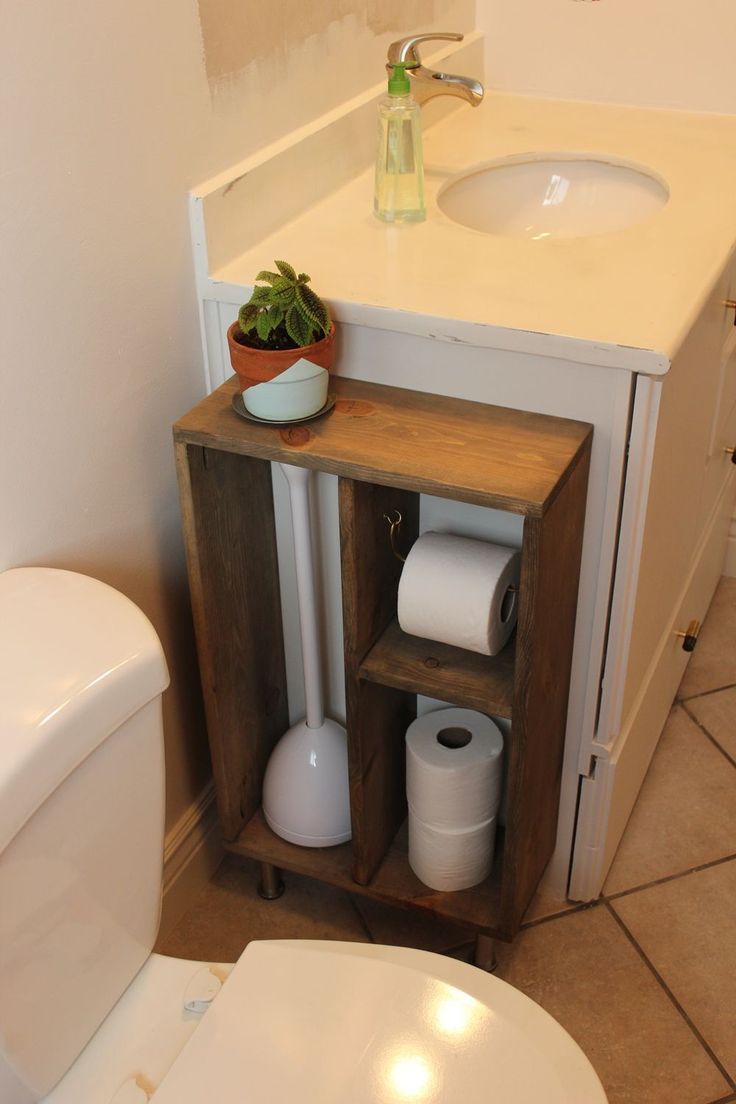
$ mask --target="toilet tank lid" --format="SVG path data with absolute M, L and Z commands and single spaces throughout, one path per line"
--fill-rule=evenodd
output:
M 133 602 L 108 585 L 79 573 L 47 568 L 16 568 L 0 573 L 0 853 L 44 801 L 88 755 L 135 712 L 166 689 L 169 679 L 161 644 L 149 620 Z

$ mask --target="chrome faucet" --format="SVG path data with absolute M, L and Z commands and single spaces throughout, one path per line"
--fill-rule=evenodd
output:
M 421 104 L 433 97 L 441 95 L 452 95 L 462 98 L 473 106 L 479 106 L 484 94 L 483 84 L 475 80 L 429 69 L 422 65 L 417 49 L 419 43 L 438 40 L 462 41 L 464 36 L 460 33 L 442 33 L 438 32 L 411 36 L 394 42 L 388 48 L 386 69 L 391 74 L 393 65 L 399 62 L 406 64 L 406 73 L 410 80 L 414 99 Z

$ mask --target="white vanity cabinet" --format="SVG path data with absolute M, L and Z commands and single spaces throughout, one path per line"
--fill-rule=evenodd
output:
M 729 450 L 736 445 L 736 310 L 726 305 L 736 281 L 736 263 L 729 262 L 667 374 L 656 378 L 636 377 L 627 469 L 622 500 L 622 516 L 611 604 L 611 625 L 606 652 L 599 718 L 592 746 L 593 770 L 581 781 L 580 803 L 569 894 L 584 900 L 598 892 L 616 850 L 688 660 L 681 636 L 693 622 L 703 620 L 722 570 L 734 512 L 735 470 Z
M 595 425 L 557 848 L 547 876 L 549 887 L 564 893 L 573 856 L 570 892 L 575 899 L 589 899 L 599 892 L 647 767 L 688 658 L 675 631 L 704 616 L 720 573 L 736 488 L 735 469 L 724 449 L 736 432 L 736 409 L 724 414 L 736 388 L 733 311 L 727 312 L 719 283 L 668 375 L 649 377 L 626 370 L 478 346 L 361 325 L 341 325 L 339 373 L 350 377 L 589 421 Z M 336 717 L 344 716 L 335 480 L 322 474 L 318 482 L 322 591 L 327 626 L 328 707 Z M 303 709 L 286 486 L 274 478 L 291 713 L 295 716 Z M 456 503 L 422 498 L 421 525 L 518 544 L 515 518 Z M 211 387 L 217 386 L 231 374 L 223 335 L 246 291 L 227 289 L 234 302 L 208 300 L 204 303 Z
M 279 256 L 308 269 L 341 325 L 338 371 L 346 376 L 590 422 L 594 429 L 557 846 L 546 876 L 549 889 L 585 901 L 599 894 L 686 664 L 680 633 L 704 617 L 723 565 L 736 485 L 728 449 L 736 444 L 736 311 L 724 303 L 736 297 L 736 211 L 736 118 L 565 102 L 489 93 L 478 111 L 459 110 L 425 129 L 427 221 L 412 227 L 385 227 L 371 217 L 372 173 L 354 166 L 368 164 L 375 105 L 368 95 L 338 114 L 203 185 L 192 197 L 192 225 L 209 388 L 231 375 L 224 335 L 256 272 Z M 655 215 L 619 232 L 545 241 L 478 232 L 451 222 L 436 197 L 449 177 L 500 159 L 537 157 L 537 150 L 642 168 L 667 187 L 668 201 Z M 329 709 L 340 719 L 344 714 L 336 489 L 328 476 L 318 477 L 316 494 Z M 301 677 L 286 486 L 274 478 L 291 713 L 301 713 Z M 520 530 L 511 516 L 422 497 L 420 528 L 439 528 L 519 546 Z M 302 208 L 287 184 L 309 162 L 312 193 Z M 328 151 L 341 149 L 340 166 L 351 165 L 336 182 Z M 457 57 L 453 70 L 481 73 L 472 57 Z

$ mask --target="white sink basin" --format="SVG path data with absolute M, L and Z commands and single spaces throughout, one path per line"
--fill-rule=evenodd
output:
M 533 239 L 572 238 L 611 233 L 639 223 L 654 214 L 667 203 L 669 192 L 665 183 L 642 167 L 585 155 L 547 154 L 542 157 L 531 155 L 485 163 L 448 181 L 438 193 L 438 206 L 448 217 L 461 224 L 485 233 Z

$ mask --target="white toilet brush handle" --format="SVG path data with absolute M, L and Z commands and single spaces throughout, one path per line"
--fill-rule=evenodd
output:
M 309 728 L 319 728 L 324 724 L 321 660 L 314 579 L 309 501 L 311 470 L 287 464 L 279 464 L 289 484 L 295 558 L 298 601 L 306 703 L 306 723 Z

